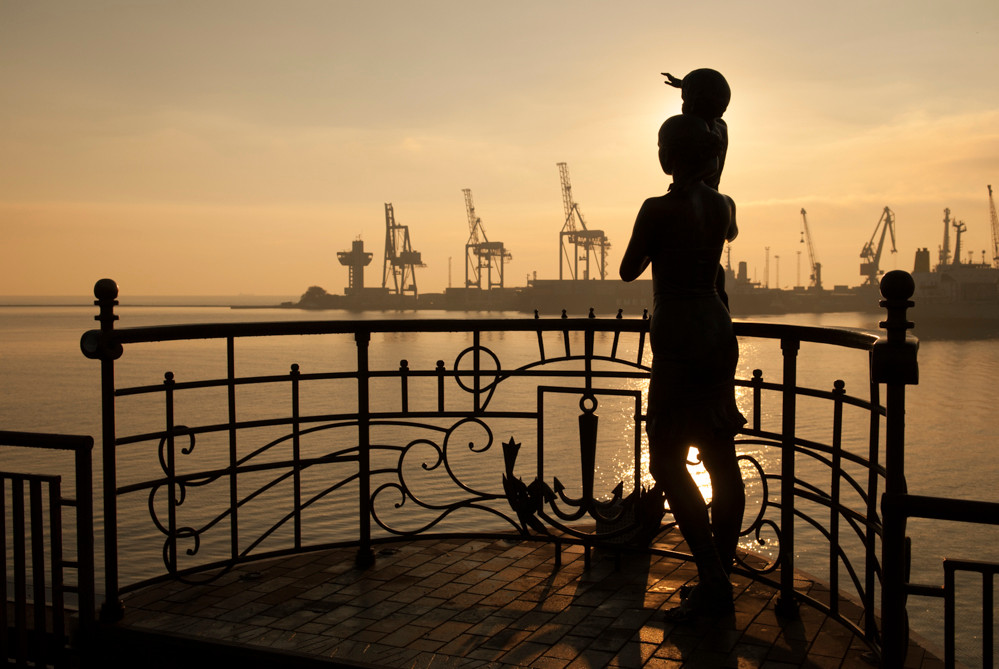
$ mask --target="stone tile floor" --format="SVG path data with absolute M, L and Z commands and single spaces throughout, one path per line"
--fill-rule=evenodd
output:
M 354 549 L 336 549 L 243 565 L 208 585 L 186 585 L 174 582 L 147 587 L 125 597 L 126 615 L 119 629 L 271 653 L 283 653 L 344 666 L 409 667 L 533 667 L 551 669 L 594 667 L 709 668 L 873 667 L 867 647 L 844 627 L 811 607 L 801 606 L 800 620 L 785 620 L 774 614 L 775 590 L 737 575 L 735 616 L 680 625 L 667 622 L 662 612 L 679 602 L 679 588 L 696 576 L 692 564 L 658 556 L 623 555 L 617 565 L 612 555 L 594 552 L 589 570 L 585 568 L 582 548 L 564 549 L 562 568 L 554 570 L 554 546 L 505 540 L 455 539 L 440 541 L 400 542 L 376 547 L 376 565 L 364 571 L 354 569 Z M 921 668 L 942 667 L 942 661 L 912 644 L 905 667 Z M 818 584 L 800 577 L 796 586 L 820 598 L 829 594 Z M 860 608 L 843 601 L 842 609 L 859 618 Z

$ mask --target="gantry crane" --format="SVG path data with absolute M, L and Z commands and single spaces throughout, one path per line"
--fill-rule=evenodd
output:
M 821 273 L 821 264 L 817 261 L 810 232 L 807 221 L 806 211 L 803 207 L 800 212 L 803 220 L 803 227 L 801 243 L 807 242 L 807 248 L 812 272 L 810 276 L 810 283 L 811 287 L 817 290 L 822 290 Z
M 571 279 L 591 279 L 591 262 L 595 263 L 600 280 L 606 279 L 606 257 L 610 244 L 602 230 L 588 230 L 578 206 L 572 196 L 567 164 L 562 162 L 557 164 L 560 172 L 565 216 L 564 224 L 560 234 L 560 256 L 559 279 L 564 279 L 564 267 L 568 266 Z M 583 273 L 580 277 L 579 261 L 584 261 Z
M 415 268 L 424 266 L 419 252 L 413 251 L 411 247 L 408 226 L 396 224 L 392 203 L 385 203 L 386 232 L 382 287 L 391 289 L 392 294 L 400 295 L 411 294 L 414 298 L 418 295 L 415 274 Z M 389 286 L 389 276 L 393 281 Z
M 999 217 L 994 203 L 992 187 L 988 184 L 989 204 L 993 243 L 993 263 L 995 267 L 999 268 Z
M 870 239 L 863 247 L 860 256 L 863 260 L 860 266 L 860 274 L 865 277 L 863 286 L 878 287 L 878 277 L 884 272 L 880 270 L 880 260 L 884 244 L 886 233 L 890 232 L 891 238 L 891 253 L 896 253 L 895 240 L 895 220 L 894 213 L 886 205 Z M 875 248 L 875 239 L 877 239 L 877 245 Z
M 504 264 L 512 259 L 512 254 L 506 250 L 503 242 L 489 242 L 480 218 L 476 216 L 472 199 L 471 190 L 466 188 L 462 190 L 465 200 L 470 234 L 465 246 L 465 288 L 471 287 L 482 288 L 483 272 L 486 276 L 486 289 L 503 288 L 504 284 Z M 493 278 L 494 269 L 498 275 L 498 281 Z

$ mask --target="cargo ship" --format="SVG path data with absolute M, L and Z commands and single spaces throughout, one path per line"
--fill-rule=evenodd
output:
M 989 197 L 993 231 L 995 257 L 989 263 L 984 253 L 980 262 L 975 262 L 972 257 L 961 260 L 961 236 L 967 229 L 963 221 L 951 220 L 949 208 L 944 210 L 944 235 L 936 266 L 931 267 L 931 254 L 927 247 L 916 250 L 912 276 L 915 283 L 913 318 L 919 325 L 917 335 L 938 334 L 978 336 L 991 334 L 999 336 L 999 266 L 999 223 L 992 198 L 992 189 L 989 185 Z M 955 235 L 954 253 L 950 252 L 950 232 L 953 228 Z

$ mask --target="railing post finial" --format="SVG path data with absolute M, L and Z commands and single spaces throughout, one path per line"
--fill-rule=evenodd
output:
M 918 342 L 914 339 L 907 339 L 906 332 L 914 327 L 913 322 L 909 321 L 906 314 L 907 309 L 914 306 L 914 302 L 910 300 L 914 292 L 915 284 L 910 274 L 901 270 L 894 270 L 885 274 L 881 281 L 880 289 L 884 299 L 879 304 L 887 310 L 886 319 L 878 323 L 886 332 L 886 337 L 876 344 L 872 353 L 871 373 L 873 382 L 880 383 L 914 385 L 918 383 L 918 369 L 917 358 Z
M 910 301 L 915 289 L 914 280 L 910 274 L 901 270 L 894 270 L 885 274 L 880 283 L 880 292 L 885 299 L 880 302 L 880 306 L 884 307 L 887 311 L 887 318 L 878 325 L 887 331 L 889 341 L 894 342 L 904 341 L 906 331 L 913 328 L 914 324 L 907 320 L 906 310 L 914 306 L 914 302 Z
M 112 335 L 114 331 L 114 321 L 118 320 L 118 316 L 114 312 L 114 308 L 117 304 L 118 287 L 115 281 L 107 277 L 96 282 L 93 292 L 96 299 L 94 304 L 99 307 L 99 313 L 93 318 L 100 323 L 100 330 L 86 332 L 81 339 L 81 349 L 85 356 L 92 359 L 111 360 L 117 360 L 122 354 L 123 350 L 120 343 L 115 342 Z
M 113 312 L 114 306 L 117 306 L 118 287 L 115 281 L 109 278 L 105 278 L 97 281 L 94 286 L 93 292 L 96 299 L 95 304 L 100 307 L 100 314 L 94 318 L 101 323 L 102 330 L 113 328 L 113 321 L 118 318 Z

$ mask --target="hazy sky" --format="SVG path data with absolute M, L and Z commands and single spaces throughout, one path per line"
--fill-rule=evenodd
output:
M 999 185 L 999 3 L 994 1 L 775 2 L 426 1 L 178 0 L 74 1 L 0 0 L 0 295 L 88 294 L 97 278 L 112 277 L 126 294 L 299 294 L 313 284 L 341 294 L 348 278 L 335 256 L 359 236 L 374 256 L 366 284 L 380 285 L 385 232 L 384 203 L 390 202 L 427 266 L 416 271 L 421 293 L 441 290 L 463 282 L 467 221 L 462 190 L 469 187 L 490 240 L 503 241 L 514 256 L 506 271 L 507 285 L 522 285 L 529 273 L 557 279 L 563 209 L 557 162 L 568 162 L 574 195 L 590 228 L 603 229 L 613 245 L 609 262 L 613 279 L 641 200 L 665 191 L 668 181 L 656 163 L 656 131 L 680 106 L 679 92 L 664 85 L 660 73 L 712 67 L 726 74 L 734 93 L 728 112 L 730 147 L 721 189 L 737 201 L 741 234 L 732 247 L 731 262 L 748 261 L 751 276 L 763 281 L 765 247 L 770 246 L 772 285 L 779 258 L 781 286 L 795 284 L 799 250 L 803 283 L 808 275 L 800 211 L 804 206 L 826 284 L 859 284 L 859 254 L 887 205 L 896 213 L 898 254 L 884 258 L 883 268 L 911 269 L 915 248 L 941 245 L 944 207 L 967 225 L 963 248 L 993 256 L 986 184 Z

